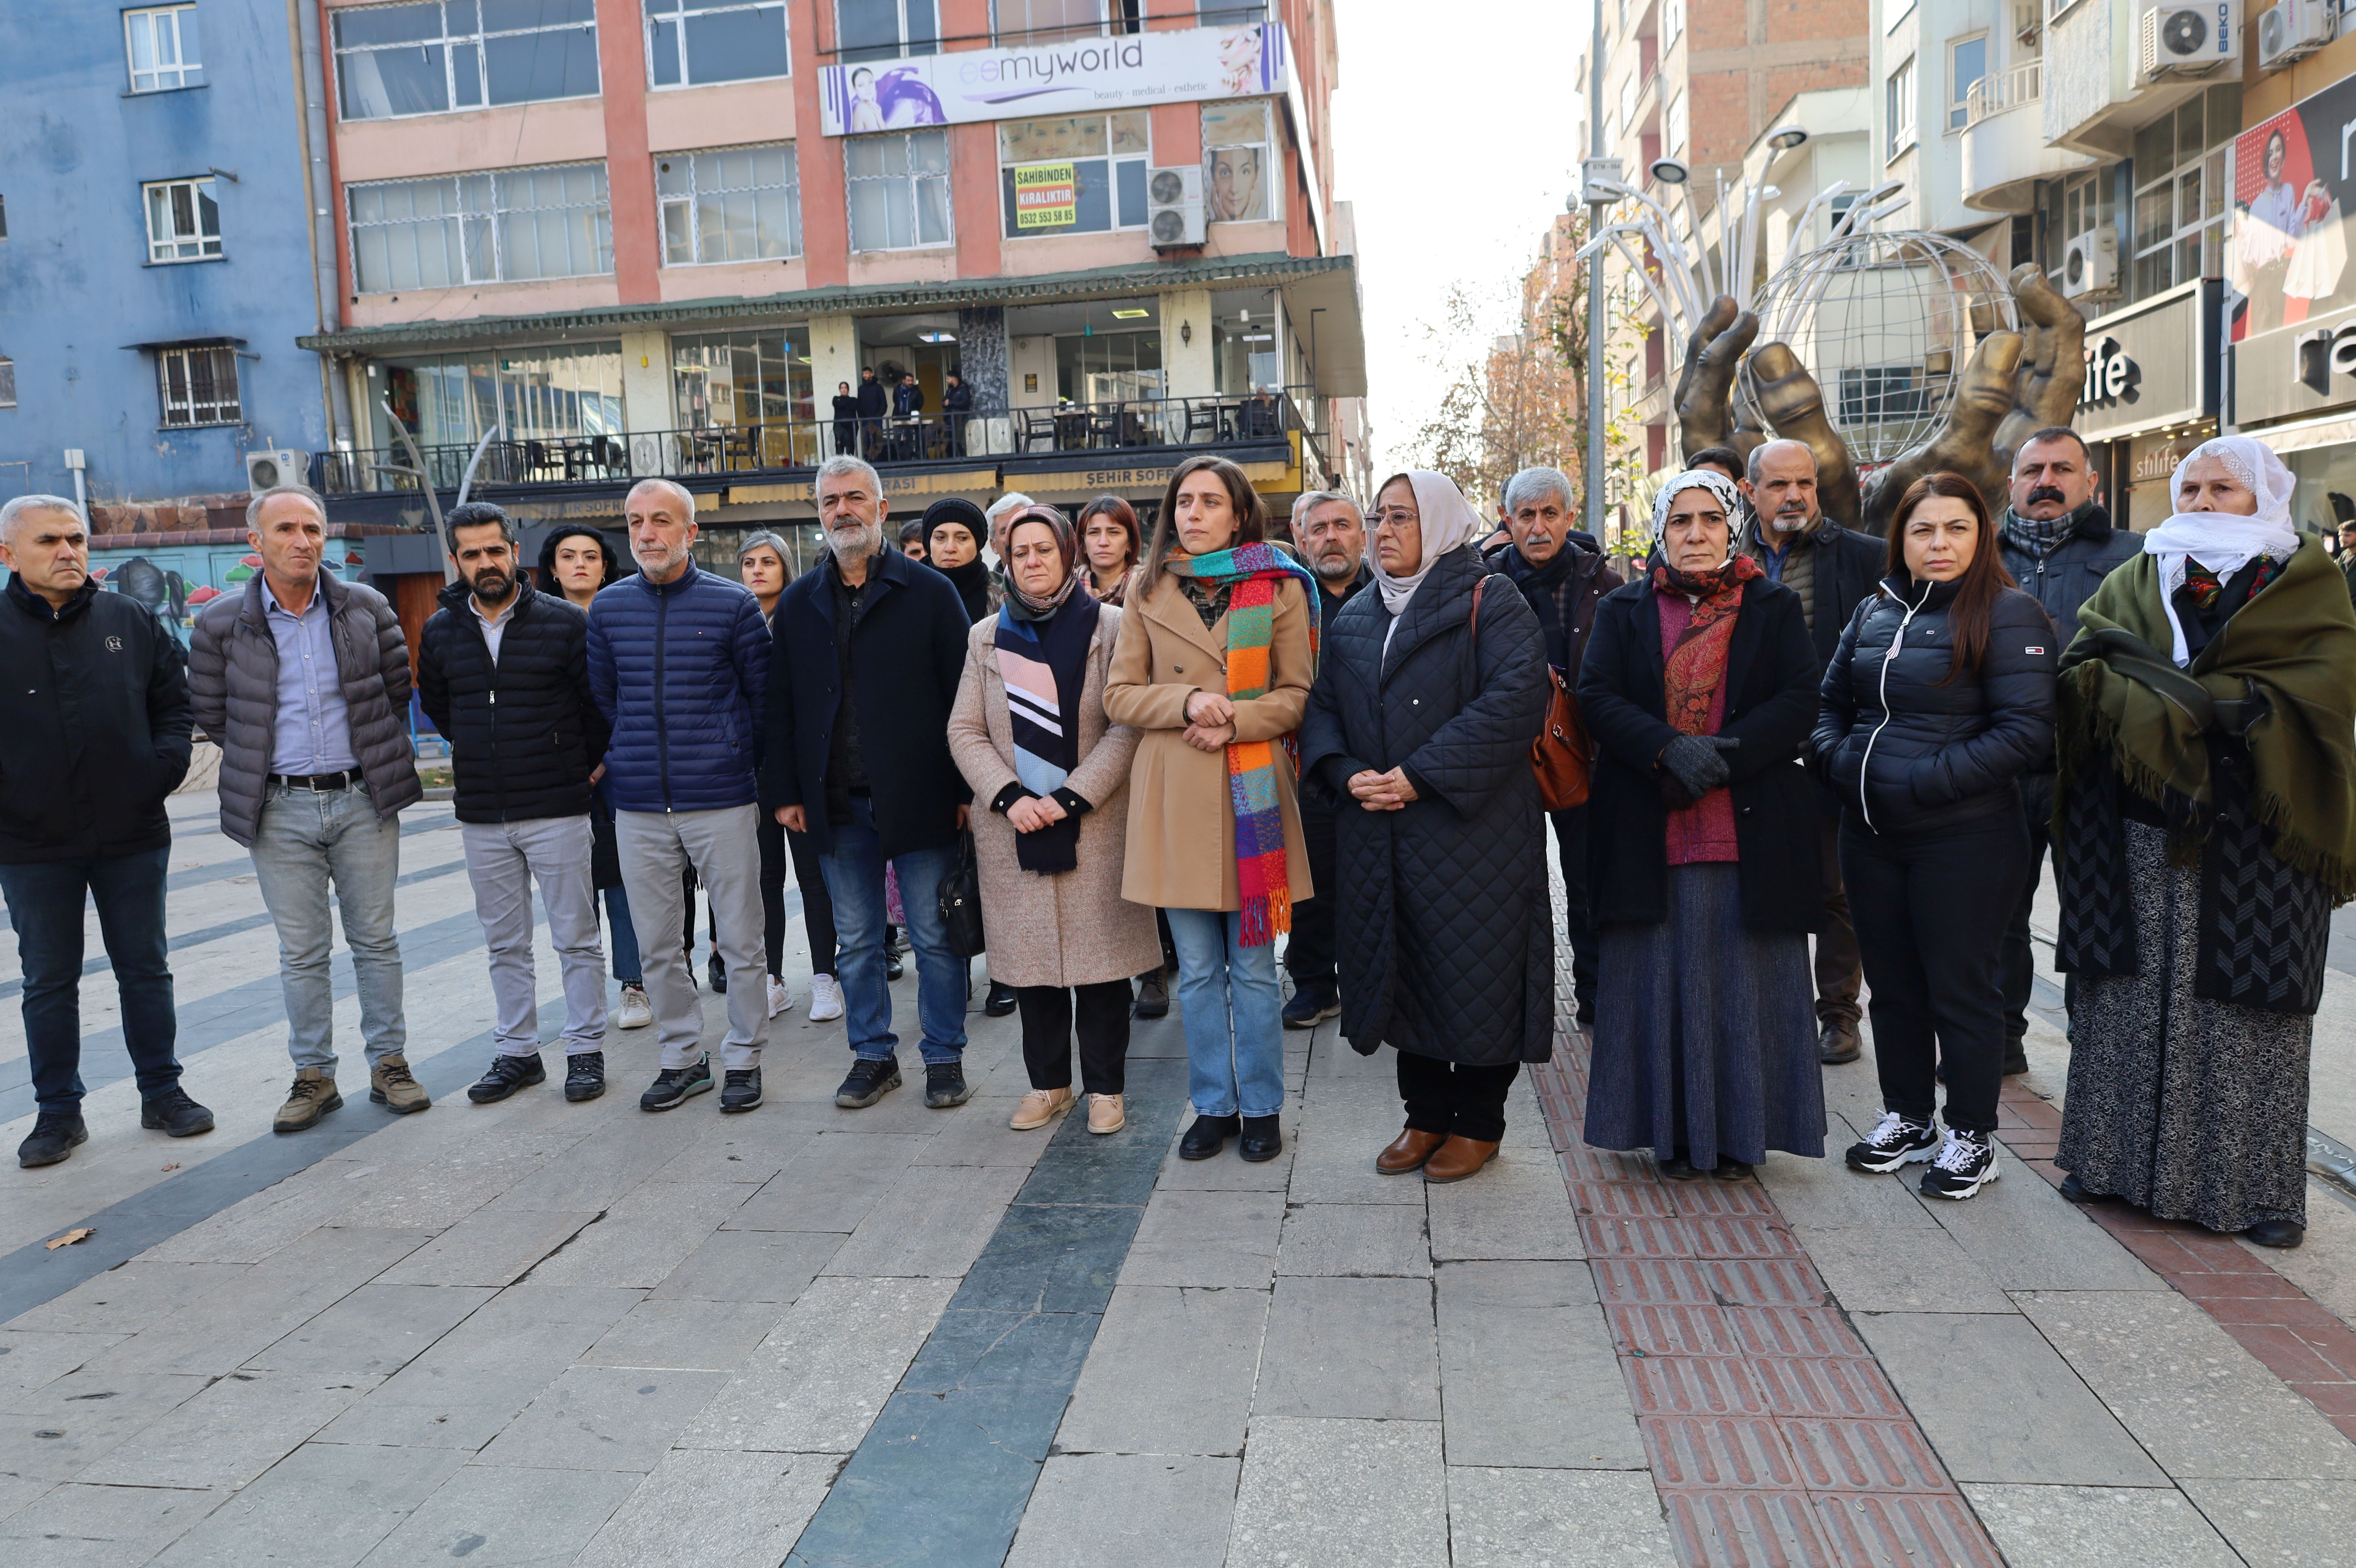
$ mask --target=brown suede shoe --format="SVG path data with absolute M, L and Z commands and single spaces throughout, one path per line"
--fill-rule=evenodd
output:
M 430 1097 L 412 1074 L 403 1053 L 391 1053 L 381 1059 L 371 1070 L 369 1099 L 399 1115 L 420 1112 L 431 1107 Z
M 1376 1168 L 1382 1174 L 1404 1174 L 1420 1168 L 1446 1140 L 1446 1136 L 1408 1127 L 1376 1157 Z
M 1499 1146 L 1497 1142 L 1475 1141 L 1452 1135 L 1423 1165 L 1423 1173 L 1428 1182 L 1444 1183 L 1461 1180 L 1474 1175 L 1496 1155 Z
M 342 1102 L 332 1077 L 316 1068 L 299 1068 L 288 1097 L 273 1116 L 273 1132 L 284 1134 L 308 1130 L 326 1114 L 341 1107 Z

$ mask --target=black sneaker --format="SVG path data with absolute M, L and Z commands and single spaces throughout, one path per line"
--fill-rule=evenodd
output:
M 161 1094 L 143 1101 L 141 1125 L 144 1129 L 166 1131 L 170 1137 L 187 1137 L 213 1131 L 215 1125 L 213 1114 L 176 1086 Z
M 762 1084 L 760 1069 L 727 1070 L 724 1073 L 724 1085 L 722 1092 L 721 1108 L 723 1113 L 747 1112 L 762 1104 Z
M 709 956 L 706 971 L 710 987 L 714 994 L 725 994 L 728 987 L 727 971 L 720 953 L 715 950 Z
M 29 1168 L 59 1163 L 67 1158 L 73 1147 L 89 1140 L 86 1125 L 81 1115 L 43 1112 L 37 1117 L 34 1129 L 20 1145 L 18 1154 L 20 1167 Z
M 1848 1168 L 1861 1172 L 1878 1174 L 1897 1170 L 1907 1164 L 1931 1159 L 1942 1145 L 1938 1130 L 1931 1123 L 1913 1120 L 1895 1112 L 1886 1112 L 1866 1139 L 1849 1147 L 1845 1157 Z
M 484 1075 L 467 1089 L 468 1097 L 474 1104 L 486 1104 L 504 1100 L 519 1089 L 545 1083 L 546 1073 L 539 1053 L 518 1055 L 501 1052 L 496 1055 Z
M 1984 1132 L 1949 1128 L 1944 1142 L 1920 1182 L 1920 1190 L 1926 1196 L 1957 1200 L 1970 1199 L 1985 1185 L 1999 1179 L 2001 1173 L 1991 1136 Z
M 1282 1146 L 1280 1115 L 1242 1117 L 1238 1153 L 1244 1160 L 1256 1163 L 1272 1159 L 1281 1153 Z
M 984 1008 L 985 1016 L 996 1018 L 1011 1015 L 1017 1010 L 1018 1003 L 1012 990 L 1003 984 L 992 979 L 990 984 Z
M 971 1097 L 973 1091 L 965 1080 L 960 1062 L 926 1064 L 925 1104 L 929 1108 L 951 1108 L 964 1104 Z
M 858 1059 L 836 1093 L 834 1103 L 841 1108 L 864 1108 L 873 1105 L 887 1093 L 902 1086 L 903 1081 L 895 1058 Z
M 1199 1160 L 1210 1158 L 1220 1153 L 1227 1137 L 1237 1136 L 1241 1130 L 1241 1118 L 1237 1115 L 1217 1116 L 1198 1115 L 1182 1140 L 1179 1153 L 1183 1160 Z
M 606 1088 L 603 1051 L 569 1053 L 564 1093 L 568 1102 L 585 1102 L 602 1096 Z
M 665 1111 L 675 1107 L 692 1096 L 710 1091 L 715 1087 L 707 1054 L 688 1067 L 662 1069 L 641 1098 L 641 1109 L 648 1111 Z
M 1304 987 L 1297 990 L 1282 1009 L 1283 1027 L 1288 1029 L 1302 1030 L 1314 1029 L 1320 1021 L 1337 1016 L 1340 1010 L 1337 997 L 1321 988 Z

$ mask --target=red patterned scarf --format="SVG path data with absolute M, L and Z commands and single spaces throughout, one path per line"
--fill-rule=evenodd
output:
M 1765 574 L 1758 562 L 1748 555 L 1737 555 L 1725 565 L 1711 571 L 1686 573 L 1657 563 L 1653 571 L 1656 593 L 1695 598 L 1691 617 L 1674 646 L 1665 653 L 1665 719 L 1683 734 L 1706 735 L 1714 699 L 1723 679 L 1743 584 Z

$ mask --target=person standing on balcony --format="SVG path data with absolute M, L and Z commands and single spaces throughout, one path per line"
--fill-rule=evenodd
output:
M 942 402 L 947 429 L 948 456 L 964 456 L 966 449 L 966 430 L 973 402 L 972 389 L 957 372 L 948 374 Z
M 857 448 L 857 426 L 861 410 L 861 398 L 852 393 L 850 381 L 840 381 L 837 392 L 831 400 L 833 421 L 834 453 L 838 455 L 854 454 Z
M 894 444 L 895 455 L 899 460 L 910 461 L 926 456 L 923 436 L 922 417 L 926 400 L 923 389 L 913 373 L 904 372 L 892 390 L 892 410 L 895 425 Z
M 863 367 L 854 402 L 859 422 L 859 453 L 872 462 L 883 456 L 884 420 L 890 405 L 886 389 L 878 380 L 873 367 Z

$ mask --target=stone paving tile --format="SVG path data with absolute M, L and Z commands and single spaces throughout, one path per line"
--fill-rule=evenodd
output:
M 136 1333 L 198 1295 L 241 1275 L 246 1264 L 133 1261 L 85 1282 L 9 1321 L 5 1327 L 16 1329 L 78 1333 Z
M 246 1362 L 253 1370 L 387 1374 L 403 1367 L 496 1293 L 487 1288 L 371 1283 L 353 1292 Z
M 1144 1211 L 1140 1207 L 1091 1204 L 1017 1203 L 1008 1207 L 981 1254 L 965 1276 L 957 1297 L 958 1305 L 975 1309 L 1101 1313 L 1111 1296 L 1126 1253 Z
M 597 1212 L 489 1208 L 458 1222 L 412 1252 L 377 1279 L 382 1285 L 505 1286 L 526 1275 L 538 1264 L 599 1221 Z
M 1149 1203 L 1120 1274 L 1119 1284 L 1266 1288 L 1273 1279 L 1286 1201 L 1282 1194 L 1258 1191 L 1176 1191 L 1157 1193 Z
M 0 1561 L 54 1568 L 125 1568 L 145 1563 L 222 1504 L 227 1494 L 214 1491 L 138 1487 L 70 1485 L 59 1487 L 0 1522 Z
M 157 1568 L 249 1568 L 257 1563 L 300 1563 L 318 1568 L 346 1568 L 359 1562 L 466 1461 L 464 1453 L 420 1448 L 361 1447 L 310 1442 L 294 1451 L 228 1500 L 156 1559 Z
M 1423 1213 L 1405 1205 L 1339 1204 L 1315 1203 L 1294 1206 L 1285 1214 L 1277 1269 L 1279 1275 L 1308 1275 L 1429 1277 L 1432 1271 L 1432 1250 Z
M 1821 1229 L 1804 1226 L 1799 1233 L 1809 1257 L 1843 1306 L 1856 1313 L 1922 1311 L 2012 1313 L 2015 1307 L 1994 1277 L 1944 1229 Z
M 691 1421 L 728 1379 L 725 1371 L 580 1365 L 564 1372 L 478 1455 L 474 1464 L 552 1469 L 651 1470 L 670 1446 L 674 1435 Z
M 1448 1458 L 1451 1466 L 1637 1468 L 1645 1463 L 1627 1383 L 1585 1270 L 1571 1263 L 1454 1263 L 1440 1269 L 1437 1285 L 1441 1393 Z
M 1417 1421 L 1438 1420 L 1440 1412 L 1432 1285 L 1425 1280 L 1285 1277 L 1276 1281 L 1253 1412 L 1255 1424 L 1264 1416 Z
M 1825 1540 L 1813 1499 L 1801 1491 L 1754 1490 L 1732 1491 L 1664 1489 L 1662 1496 L 1667 1524 L 1681 1563 L 1713 1568 L 1727 1565 L 1828 1563 L 1835 1561 Z
M 2356 1484 L 2347 1481 L 2189 1479 L 2182 1488 L 2234 1551 L 2250 1563 L 2342 1565 L 2356 1562 Z
M 1025 1174 L 1020 1168 L 926 1167 L 908 1168 L 878 1201 L 826 1267 L 830 1275 L 867 1276 L 892 1275 L 958 1278 L 971 1267 Z
M 2163 1563 L 2170 1568 L 2243 1568 L 2244 1560 L 2230 1549 L 2198 1509 L 2175 1488 L 2090 1488 L 1965 1483 L 1963 1489 L 1983 1524 L 2011 1563 L 2047 1568 L 2145 1568 Z
M 1348 1563 L 1354 1568 L 1445 1568 L 1450 1562 L 1448 1501 L 1440 1426 L 1431 1422 L 1292 1419 L 1255 1415 L 1240 1477 L 1226 1557 L 1233 1563 Z
M 428 1242 L 426 1232 L 359 1227 L 320 1227 L 271 1253 L 266 1259 L 159 1317 L 104 1357 L 105 1364 L 124 1370 L 227 1373 Z
M 536 1283 L 655 1287 L 755 1192 L 752 1184 L 651 1180 L 617 1199 L 610 1208 L 531 1268 L 531 1277 Z
M 642 1479 L 630 1472 L 585 1467 L 549 1470 L 469 1464 L 460 1468 L 361 1561 L 370 1568 L 408 1568 L 416 1563 L 462 1559 L 472 1568 L 512 1568 L 571 1561 L 593 1538 Z
M 656 1285 L 649 1300 L 692 1299 L 791 1303 L 830 1262 L 844 1238 L 830 1232 L 735 1231 L 723 1229 L 709 1236 Z
M 1641 1472 L 1508 1467 L 1488 1468 L 1451 1465 L 1447 1473 L 1451 1561 L 1455 1568 L 1624 1568 L 1628 1565 L 1666 1568 L 1677 1559 L 1651 1477 Z
M 808 1150 L 795 1157 L 726 1221 L 723 1228 L 760 1231 L 813 1231 L 850 1232 L 883 1198 L 922 1151 L 926 1139 L 921 1136 L 844 1131 L 821 1134 Z
M 230 1491 L 244 1487 L 297 1448 L 376 1386 L 378 1378 L 274 1372 L 241 1372 L 224 1377 L 116 1446 L 76 1477 L 82 1483 Z
M 730 1371 L 741 1366 L 781 1320 L 787 1307 L 780 1303 L 669 1299 L 637 1304 L 580 1358 L 583 1365 Z
M 823 1499 L 841 1467 L 835 1456 L 695 1450 L 670 1451 L 573 1561 L 575 1568 L 645 1568 L 649 1563 L 676 1563 L 701 1568 L 776 1568 Z
M 1916 1564 L 1940 1564 L 1946 1568 L 2004 1568 L 2004 1561 L 1962 1498 L 1949 1494 L 1890 1496 L 1855 1493 L 1815 1498 L 1817 1520 L 1831 1563 L 1910 1568 Z
M 1556 1260 L 1582 1258 L 1587 1255 L 1578 1220 L 1569 1204 L 1555 1161 L 1534 1154 L 1514 1157 L 1503 1154 L 1476 1178 L 1462 1182 L 1431 1185 L 1427 1188 L 1432 1256 L 1436 1259 Z
M 1236 1457 L 1135 1454 L 1056 1454 L 1045 1461 L 1004 1568 L 1099 1568 L 1108 1563 L 1153 1563 L 1159 1568 L 1220 1568 L 1226 1558 L 1230 1516 L 1234 1510 L 1241 1461 Z
M 821 1276 L 804 1291 L 772 1333 L 678 1438 L 677 1446 L 846 1455 L 856 1449 L 951 1297 L 954 1282 L 926 1278 L 850 1278 Z
M 70 1373 L 8 1402 L 12 1408 L 0 1416 L 0 1473 L 51 1482 L 68 1481 L 107 1454 L 206 1389 L 209 1379 L 187 1374 L 118 1373 L 92 1369 Z
M 1122 1285 L 1113 1292 L 1056 1437 L 1060 1452 L 1236 1456 L 1243 1451 L 1271 1296 L 1268 1290 Z
M 10 1401 L 99 1359 L 105 1351 L 126 1341 L 127 1336 L 116 1334 L 53 1332 L 32 1330 L 0 1330 L 0 1409 L 7 1408 Z

